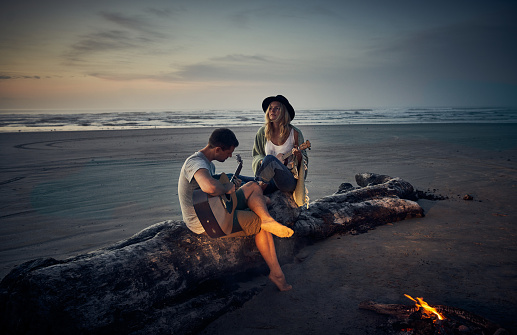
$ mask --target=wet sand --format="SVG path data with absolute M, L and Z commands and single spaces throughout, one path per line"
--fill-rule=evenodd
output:
M 517 124 L 487 124 L 304 126 L 302 132 L 312 145 L 307 183 L 311 201 L 333 193 L 343 181 L 355 184 L 354 175 L 361 172 L 371 172 L 403 178 L 420 190 L 448 197 L 441 201 L 419 200 L 427 215 L 423 218 L 407 220 L 380 227 L 363 235 L 335 236 L 302 250 L 296 263 L 282 265 L 293 291 L 280 293 L 264 276 L 242 285 L 262 285 L 264 290 L 238 310 L 225 314 L 206 328 L 202 334 L 384 334 L 381 326 L 387 318 L 357 308 L 362 300 L 373 300 L 384 303 L 412 304 L 403 294 L 422 297 L 431 304 L 449 305 L 479 314 L 517 332 L 517 233 L 515 207 L 517 203 Z M 177 178 L 184 159 L 205 144 L 212 128 L 117 131 L 27 133 L 0 134 L 0 194 L 2 198 L 0 221 L 0 277 L 4 276 L 18 264 L 28 260 L 43 257 L 65 258 L 96 249 L 126 238 L 150 225 L 166 219 L 181 219 L 177 198 Z M 243 174 L 251 175 L 251 149 L 256 128 L 233 128 L 242 144 L 237 149 L 244 161 Z M 218 171 L 233 171 L 237 165 L 233 159 L 217 165 Z M 465 193 L 474 196 L 472 201 L 462 200 Z

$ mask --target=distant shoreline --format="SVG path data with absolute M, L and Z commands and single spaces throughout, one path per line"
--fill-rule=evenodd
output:
M 194 126 L 172 127 L 151 127 L 147 128 L 143 127 L 134 128 L 128 127 L 110 128 L 88 129 L 80 128 L 63 130 L 59 128 L 55 128 L 47 130 L 27 128 L 23 130 L 6 130 L 0 126 L 0 134 L 31 133 L 53 133 L 57 132 L 64 133 L 96 132 L 128 131 L 138 131 L 161 130 L 174 130 L 205 129 L 213 129 L 221 127 L 234 128 L 257 128 L 261 126 L 261 124 L 256 125 L 239 126 L 223 125 L 211 125 L 192 127 Z M 415 123 L 371 123 L 339 124 L 333 125 L 311 124 L 297 125 L 300 127 L 336 127 L 359 126 L 408 126 L 431 125 L 508 125 L 517 124 L 517 120 L 510 122 L 437 122 Z
M 263 112 L 256 110 L 212 110 L 192 111 L 132 111 L 85 112 L 71 113 L 46 111 L 45 113 L 0 113 L 0 132 L 72 131 L 153 129 L 217 127 L 236 124 L 243 126 L 257 127 L 263 123 Z M 370 124 L 417 124 L 428 123 L 432 124 L 453 123 L 517 123 L 517 108 L 490 107 L 480 108 L 468 108 L 436 107 L 434 108 L 408 108 L 334 109 L 297 110 L 294 123 L 300 126 L 329 125 Z

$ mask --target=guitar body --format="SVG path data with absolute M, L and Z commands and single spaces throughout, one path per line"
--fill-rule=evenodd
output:
M 194 208 L 199 219 L 207 234 L 213 238 L 224 236 L 229 234 L 232 232 L 233 224 L 233 212 L 237 204 L 237 200 L 234 192 L 231 196 L 227 194 L 216 196 L 211 196 L 199 189 L 194 191 L 193 196 L 193 202 Z M 228 177 L 224 174 L 222 174 L 219 180 L 223 183 L 229 183 Z
M 196 214 L 207 234 L 213 238 L 221 237 L 232 233 L 233 225 L 233 213 L 237 205 L 237 198 L 235 192 L 230 195 L 226 194 L 218 196 L 212 196 L 204 192 L 200 189 L 198 189 L 193 192 L 193 204 Z M 236 154 L 239 165 L 232 179 L 237 177 L 242 168 L 242 161 L 239 155 Z M 221 183 L 226 184 L 231 182 L 228 178 L 226 174 L 222 173 L 219 179 Z

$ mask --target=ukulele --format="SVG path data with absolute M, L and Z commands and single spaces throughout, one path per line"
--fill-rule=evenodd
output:
M 311 147 L 311 143 L 308 139 L 307 141 L 298 146 L 299 147 L 294 148 L 289 152 L 283 155 L 282 156 L 280 160 L 284 163 L 293 174 L 296 180 L 299 176 L 298 171 L 298 167 L 299 163 L 296 158 L 293 155 L 294 150 L 297 149 L 301 151 L 302 150 L 309 149 L 309 151 Z

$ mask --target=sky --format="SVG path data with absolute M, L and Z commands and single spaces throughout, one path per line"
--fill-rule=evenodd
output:
M 3 4 L 0 13 L 0 109 L 136 109 L 159 110 L 198 109 L 259 109 L 266 96 L 281 94 L 287 97 L 296 109 L 401 107 L 462 107 L 517 106 L 517 0 L 442 0 L 430 1 L 408 0 L 377 1 L 367 0 L 312 1 L 306 0 L 269 1 L 197 0 L 87 0 L 17 0 Z

